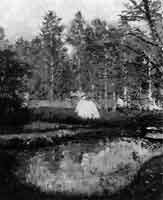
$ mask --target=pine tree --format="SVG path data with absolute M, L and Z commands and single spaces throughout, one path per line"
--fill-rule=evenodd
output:
M 29 68 L 30 69 L 28 65 L 17 58 L 17 56 L 15 52 L 10 50 L 11 49 L 6 49 L 4 50 L 0 50 L 0 100 L 0 105 L 1 115 L 7 115 L 21 108 L 22 103 L 23 99 L 23 94 L 26 90 L 25 77 L 28 76 L 29 72 Z
M 98 90 L 103 91 L 100 95 L 101 96 L 101 100 L 104 99 L 104 106 L 107 111 L 108 108 L 108 101 L 109 97 L 108 94 L 112 92 L 112 96 L 114 104 L 114 111 L 116 108 L 116 95 L 119 91 L 120 87 L 119 86 L 119 82 L 121 78 L 120 74 L 122 73 L 121 58 L 121 32 L 115 27 L 107 25 L 108 24 L 104 21 L 99 20 L 101 19 L 96 19 L 92 21 L 93 31 L 93 36 L 90 37 L 88 41 L 88 49 L 90 50 L 94 64 L 101 66 L 100 68 L 96 70 L 98 74 L 99 78 L 98 82 L 101 83 L 99 86 Z
M 85 33 L 87 25 L 81 13 L 82 12 L 77 12 L 75 15 L 74 19 L 72 20 L 71 25 L 68 32 L 67 37 L 67 42 L 72 45 L 75 50 L 75 55 L 74 53 L 73 60 L 74 66 L 76 66 L 76 68 L 74 71 L 76 75 L 76 89 L 82 90 L 85 88 L 84 84 L 87 83 L 85 84 L 89 85 L 88 80 L 85 80 L 86 76 L 86 73 L 84 73 L 88 70 L 89 71 L 86 58 L 87 56 L 85 38 Z
M 29 81 L 30 93 L 31 93 L 33 98 L 43 99 L 47 99 L 48 98 L 49 86 L 49 79 L 48 68 L 44 61 L 44 50 L 41 37 L 37 36 L 31 41 L 30 50 L 30 58 L 31 64 L 33 67 L 32 72 L 33 70 L 33 75 Z
M 60 63 L 63 57 L 62 49 L 63 47 L 63 41 L 62 39 L 64 27 L 63 26 L 61 23 L 61 18 L 58 17 L 55 12 L 51 11 L 49 11 L 44 18 L 42 25 L 41 32 L 41 37 L 43 42 L 44 54 L 44 61 L 48 67 L 49 71 L 49 99 L 52 101 L 57 94 L 59 88 L 57 88 L 57 82 L 61 77 L 61 73 L 62 69 L 60 67 Z

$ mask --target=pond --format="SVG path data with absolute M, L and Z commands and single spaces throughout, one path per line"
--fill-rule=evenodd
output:
M 114 195 L 124 190 L 134 181 L 136 175 L 143 165 L 145 163 L 154 157 L 162 155 L 162 144 L 159 142 L 151 142 L 145 139 L 124 137 L 118 138 L 97 138 L 86 140 L 67 141 L 63 144 L 60 144 L 49 147 L 32 150 L 1 150 L 0 153 L 1 164 L 0 171 L 0 199 L 36 199 L 40 200 L 59 199 L 65 199 L 94 198 L 98 197 L 101 199 L 110 196 L 110 199 L 114 199 Z

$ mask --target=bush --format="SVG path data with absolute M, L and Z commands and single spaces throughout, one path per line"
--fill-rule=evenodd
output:
M 56 122 L 69 122 L 74 121 L 78 122 L 81 121 L 74 111 L 73 109 L 69 108 L 59 108 L 45 107 L 42 107 L 38 108 L 30 109 L 30 117 L 31 121 L 39 121 Z
M 20 111 L 23 100 L 23 93 L 25 89 L 25 82 L 24 84 L 25 77 L 29 72 L 29 66 L 27 66 L 27 64 L 21 62 L 17 59 L 16 55 L 17 54 L 9 49 L 5 49 L 7 50 L 0 51 L 0 97 L 0 101 L 1 121 L 6 121 L 4 120 L 10 121 L 12 117 L 11 115 L 12 115 Z
M 29 122 L 30 120 L 30 113 L 28 109 L 24 108 L 20 108 L 13 112 L 1 115 L 0 118 L 0 125 L 3 126 L 9 126 L 7 125 L 13 126 L 22 125 Z

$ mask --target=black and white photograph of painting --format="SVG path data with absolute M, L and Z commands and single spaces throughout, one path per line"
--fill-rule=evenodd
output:
M 149 200 L 163 200 L 163 0 L 0 0 L 0 7 L 0 200 Z

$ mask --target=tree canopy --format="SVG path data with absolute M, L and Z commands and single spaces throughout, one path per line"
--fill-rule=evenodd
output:
M 157 100 L 161 100 L 163 95 L 163 19 L 160 0 L 129 0 L 124 9 L 121 13 L 119 23 L 114 25 L 102 19 L 94 19 L 90 22 L 85 19 L 79 10 L 75 15 L 68 27 L 64 25 L 61 18 L 53 11 L 48 11 L 43 18 L 39 34 L 29 42 L 20 37 L 10 49 L 8 43 L 4 38 L 5 34 L 3 29 L 0 29 L 1 40 L 4 48 L 0 55 L 2 64 L 1 65 L 2 70 L 1 77 L 2 85 L 8 84 L 4 80 L 4 76 L 10 76 L 7 73 L 15 74 L 14 70 L 18 71 L 10 81 L 11 87 L 15 86 L 15 90 L 18 94 L 18 88 L 23 88 L 26 83 L 26 89 L 34 99 L 47 99 L 52 101 L 56 99 L 63 99 L 69 96 L 72 90 L 83 90 L 97 100 L 108 110 L 110 100 L 116 102 L 117 97 L 134 99 L 144 93 L 151 93 Z M 26 67 L 30 65 L 32 74 L 29 78 L 25 77 Z M 10 87 L 7 89 L 13 91 Z M 21 78 L 23 81 L 18 80 Z

